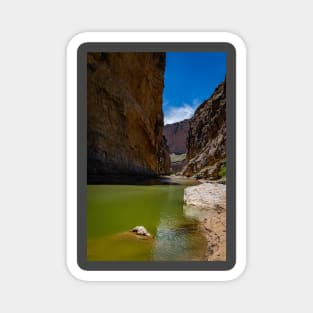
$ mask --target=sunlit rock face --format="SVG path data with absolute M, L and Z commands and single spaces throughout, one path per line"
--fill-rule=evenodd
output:
M 171 124 L 168 124 L 164 126 L 164 134 L 167 140 L 167 143 L 169 147 L 170 153 L 181 154 L 187 153 L 186 152 L 186 142 L 189 129 L 189 119 L 185 119 L 185 120 Z
M 88 124 L 88 178 L 109 174 L 128 175 L 158 175 L 169 174 L 170 168 L 170 161 L 168 148 L 163 133 L 162 96 L 164 85 L 165 53 L 88 53 L 87 60 L 88 71 L 87 76 L 88 80 L 87 88 Z
M 203 102 L 196 111 L 193 117 L 190 121 L 190 125 L 187 140 L 187 161 L 182 173 L 187 176 L 195 176 L 198 178 L 218 179 L 220 170 L 226 163 L 226 83 L 224 80 L 215 90 L 211 97 Z

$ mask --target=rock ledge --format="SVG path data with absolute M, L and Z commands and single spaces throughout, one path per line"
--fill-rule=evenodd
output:
M 210 183 L 204 183 L 199 185 L 185 188 L 184 197 L 184 209 L 186 216 L 200 220 L 201 228 L 204 234 L 207 239 L 208 245 L 206 256 L 209 261 L 226 261 L 226 187 L 224 184 Z

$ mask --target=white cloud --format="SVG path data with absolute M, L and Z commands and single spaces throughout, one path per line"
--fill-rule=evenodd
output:
M 196 108 L 197 108 L 200 103 L 198 99 L 194 99 L 191 105 L 186 103 L 183 103 L 183 105 L 179 107 L 172 107 L 165 111 L 164 124 L 170 124 L 178 122 L 192 117 Z

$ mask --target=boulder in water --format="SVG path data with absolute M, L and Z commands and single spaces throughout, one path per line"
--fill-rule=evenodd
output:
M 131 232 L 135 232 L 138 235 L 150 237 L 152 237 L 151 235 L 144 226 L 137 226 L 135 227 L 130 230 Z

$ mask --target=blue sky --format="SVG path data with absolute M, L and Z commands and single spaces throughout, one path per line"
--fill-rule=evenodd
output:
M 168 52 L 166 55 L 165 86 L 163 96 L 164 123 L 169 124 L 177 122 L 192 116 L 195 110 L 205 99 L 209 98 L 219 83 L 224 80 L 226 72 L 226 53 L 222 52 Z

